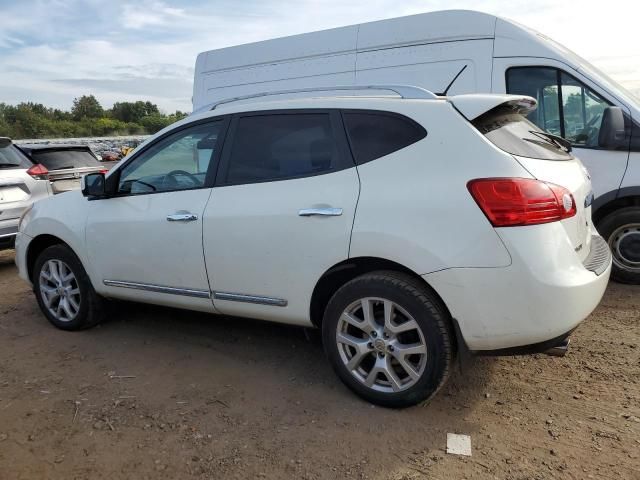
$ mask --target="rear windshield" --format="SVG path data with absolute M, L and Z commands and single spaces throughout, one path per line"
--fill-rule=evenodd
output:
M 101 166 L 90 151 L 78 149 L 80 150 L 40 151 L 32 151 L 31 156 L 34 162 L 42 164 L 49 170 L 68 169 L 73 168 Z
M 29 168 L 30 162 L 18 151 L 16 147 L 12 145 L 8 145 L 8 146 L 0 148 L 0 169 L 23 168 Z
M 494 109 L 473 120 L 473 125 L 490 141 L 499 148 L 511 154 L 524 157 L 548 160 L 569 160 L 573 158 L 568 152 L 542 130 L 519 113 L 515 113 L 511 110 Z

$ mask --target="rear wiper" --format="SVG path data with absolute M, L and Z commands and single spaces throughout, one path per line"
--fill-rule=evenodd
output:
M 15 168 L 20 167 L 20 164 L 10 164 L 0 163 L 0 168 Z
M 52 170 L 53 171 L 57 170 L 72 169 L 77 167 L 70 165 L 72 166 L 68 166 L 58 167 Z
M 562 137 L 546 132 L 540 131 L 536 131 L 530 130 L 529 133 L 533 134 L 538 137 L 541 137 L 549 141 L 556 146 L 564 150 L 568 153 L 572 151 L 572 146 L 570 142 Z

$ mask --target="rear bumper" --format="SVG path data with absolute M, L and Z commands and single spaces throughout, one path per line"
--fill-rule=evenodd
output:
M 512 257 L 512 265 L 504 268 L 454 268 L 422 276 L 441 296 L 459 325 L 461 335 L 470 351 L 481 354 L 510 349 L 517 353 L 516 346 L 525 352 L 552 346 L 553 341 L 560 341 L 594 310 L 601 300 L 607 285 L 611 268 L 611 257 L 608 253 L 597 265 L 584 265 L 565 236 L 552 230 L 563 227 L 550 224 L 538 226 L 497 230 Z M 592 249 L 601 244 L 598 237 L 592 241 Z M 600 270 L 599 275 L 587 268 Z
M 16 235 L 18 231 L 18 225 L 19 219 L 15 218 L 14 219 L 0 220 L 0 250 L 11 248 L 13 248 L 15 240 Z

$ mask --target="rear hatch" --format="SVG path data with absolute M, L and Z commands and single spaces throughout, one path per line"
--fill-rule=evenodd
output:
M 0 237 L 13 231 L 13 226 L 10 231 L 5 231 L 8 227 L 8 221 L 18 219 L 24 209 L 31 201 L 34 190 L 42 192 L 43 196 L 47 194 L 45 182 L 36 180 L 27 174 L 27 169 L 31 166 L 31 162 L 6 139 L 0 139 L 7 141 L 0 143 Z M 38 190 L 38 182 L 43 183 Z
M 541 130 L 524 117 L 537 106 L 535 100 L 529 97 L 505 96 L 463 96 L 451 97 L 452 104 L 491 142 L 499 148 L 511 154 L 535 179 L 560 186 L 569 190 L 575 202 L 576 214 L 561 221 L 566 233 L 581 261 L 585 260 L 591 249 L 592 224 L 591 215 L 591 202 L 593 197 L 590 177 L 581 162 L 570 153 L 570 147 L 566 141 Z
M 77 147 L 55 147 L 30 150 L 30 156 L 35 163 L 43 165 L 48 171 L 48 175 L 54 193 L 60 193 L 80 188 L 80 180 L 85 174 L 94 173 L 107 170 L 100 163 L 97 158 L 88 147 L 79 146 Z

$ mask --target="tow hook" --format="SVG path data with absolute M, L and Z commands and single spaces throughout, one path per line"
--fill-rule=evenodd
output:
M 545 351 L 545 353 L 549 355 L 561 357 L 565 356 L 568 351 L 571 339 L 567 338 L 557 345 Z

